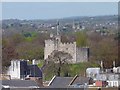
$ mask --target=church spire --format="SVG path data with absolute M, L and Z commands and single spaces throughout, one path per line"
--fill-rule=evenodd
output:
M 57 26 L 57 31 L 56 40 L 60 42 L 61 40 L 61 38 L 59 30 L 59 21 L 57 19 L 57 24 L 56 28 Z
M 59 35 L 59 21 L 57 19 L 57 35 Z
M 75 29 L 75 23 L 73 19 L 73 23 L 72 28 Z

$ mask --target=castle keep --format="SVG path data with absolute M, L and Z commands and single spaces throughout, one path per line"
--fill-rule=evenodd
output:
M 57 35 L 55 36 L 50 36 L 52 37 L 48 40 L 45 40 L 44 56 L 44 60 L 46 60 L 47 59 L 50 54 L 51 56 L 51 54 L 54 50 L 63 51 L 70 54 L 72 57 L 71 63 L 86 62 L 88 61 L 89 57 L 89 48 L 87 47 L 78 47 L 76 46 L 76 42 L 70 43 L 62 43 L 61 41 L 61 37 L 58 32 L 58 24 L 57 27 Z

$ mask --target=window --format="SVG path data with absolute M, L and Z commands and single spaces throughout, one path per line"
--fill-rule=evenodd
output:
M 109 82 L 109 86 L 111 86 L 111 82 Z
M 115 81 L 114 84 L 114 86 L 117 86 L 117 81 Z
M 68 50 L 68 48 L 65 49 Z

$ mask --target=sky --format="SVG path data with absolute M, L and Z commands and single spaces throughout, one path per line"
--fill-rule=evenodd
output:
M 117 7 L 118 3 L 116 2 L 3 2 L 2 5 L 2 19 L 52 19 L 68 17 L 75 16 L 96 16 L 100 15 L 98 16 L 105 15 L 114 15 L 118 14 L 118 5 Z
M 119 2 L 119 0 L 1 0 L 1 2 Z

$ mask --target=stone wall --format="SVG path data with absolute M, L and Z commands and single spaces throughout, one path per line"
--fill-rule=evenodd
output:
M 51 39 L 49 40 L 45 40 L 45 44 L 44 55 L 44 59 L 47 59 L 50 54 L 55 50 L 62 51 L 69 53 L 72 57 L 72 59 L 71 61 L 70 59 L 71 63 L 86 62 L 88 61 L 89 55 L 89 48 L 85 47 L 78 48 L 76 45 L 76 42 L 70 43 L 63 43 L 59 40 L 57 41 L 56 39 L 52 40 Z
M 79 47 L 81 48 L 77 48 L 76 52 L 76 56 L 77 62 L 87 62 L 89 58 L 89 48 L 85 47 Z
M 69 53 L 72 57 L 73 58 L 69 61 L 72 63 L 76 63 L 76 42 L 72 43 L 61 43 L 59 49 L 59 51 L 63 51 Z
M 48 58 L 48 54 L 49 55 L 54 51 L 55 47 L 54 41 L 52 40 L 45 40 L 45 44 L 44 53 L 44 60 Z

